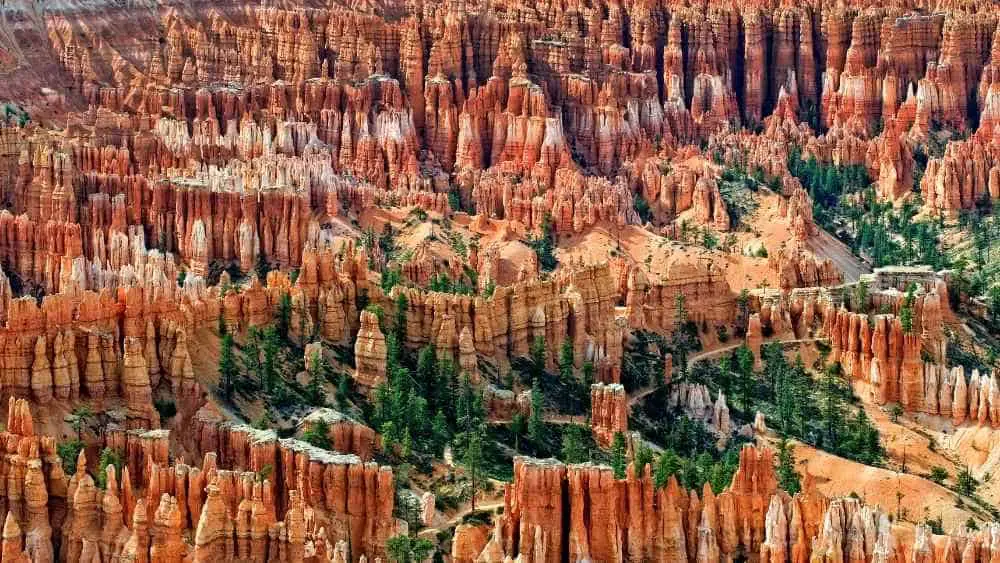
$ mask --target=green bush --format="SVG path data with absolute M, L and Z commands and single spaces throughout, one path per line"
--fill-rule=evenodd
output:
M 85 447 L 84 443 L 80 440 L 76 439 L 72 439 L 57 444 L 57 454 L 62 462 L 63 470 L 66 475 L 71 475 L 75 474 L 77 461 L 80 453 Z

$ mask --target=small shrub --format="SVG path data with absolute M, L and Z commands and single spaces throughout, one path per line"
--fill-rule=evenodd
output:
M 940 484 L 944 482 L 949 476 L 948 472 L 945 468 L 938 466 L 933 466 L 928 478 L 936 483 Z
M 729 340 L 729 335 L 727 327 L 724 325 L 719 325 L 716 327 L 716 331 L 719 342 L 724 343 Z
M 97 472 L 95 481 L 99 489 L 107 489 L 107 477 L 106 468 L 110 465 L 114 466 L 115 470 L 116 476 L 120 475 L 123 467 L 123 461 L 120 455 L 114 450 L 110 448 L 104 448 L 101 452 L 97 468 Z
M 930 528 L 933 534 L 940 535 L 944 535 L 943 521 L 940 515 L 938 517 L 933 519 L 929 517 L 925 519 L 924 523 Z
M 329 450 L 332 450 L 332 444 L 329 437 L 329 426 L 325 420 L 320 419 L 310 425 L 303 434 L 303 440 L 316 447 Z
M 58 444 L 57 447 L 57 454 L 62 462 L 64 473 L 67 475 L 73 475 L 76 471 L 76 464 L 80 453 L 85 447 L 84 443 L 80 440 L 76 439 L 71 439 Z

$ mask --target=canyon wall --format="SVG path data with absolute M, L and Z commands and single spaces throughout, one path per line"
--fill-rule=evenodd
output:
M 828 499 L 816 490 L 809 476 L 805 477 L 803 491 L 791 497 L 778 488 L 772 451 L 748 446 L 741 451 L 739 466 L 728 488 L 717 494 L 706 484 L 704 491 L 684 491 L 673 477 L 661 489 L 654 486 L 649 465 L 639 475 L 630 464 L 626 478 L 615 480 L 611 468 L 588 464 L 567 466 L 555 461 L 520 457 L 515 460 L 515 478 L 505 491 L 504 512 L 478 559 L 496 561 L 505 556 L 529 562 L 650 560 L 680 562 L 724 561 L 740 557 L 769 562 L 802 561 L 921 561 L 936 563 L 960 559 L 971 563 L 986 562 L 995 556 L 990 536 L 996 525 L 982 532 L 951 535 L 933 535 L 925 525 L 917 525 L 914 534 L 893 523 L 886 513 L 855 498 Z M 461 529 L 455 543 L 464 543 Z M 475 560 L 458 558 L 459 563 Z

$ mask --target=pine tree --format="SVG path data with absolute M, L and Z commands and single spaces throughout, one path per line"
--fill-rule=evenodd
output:
M 313 422 L 303 433 L 302 439 L 313 446 L 324 449 L 332 450 L 332 444 L 329 437 L 330 427 L 326 420 L 320 418 Z
M 653 458 L 653 453 L 651 448 L 643 441 L 639 440 L 634 453 L 633 463 L 636 475 L 641 477 L 646 466 L 652 464 Z
M 520 453 L 519 444 L 521 436 L 525 433 L 527 424 L 525 419 L 522 413 L 519 412 L 514 414 L 511 423 L 511 432 L 514 438 L 514 447 L 515 453 Z
M 738 314 L 737 319 L 736 333 L 739 337 L 745 335 L 750 315 L 750 297 L 748 289 L 743 288 L 740 293 L 737 299 Z
M 271 269 L 270 265 L 263 253 L 258 253 L 255 268 L 256 275 L 261 284 L 266 286 L 267 282 L 267 276 Z
M 273 393 L 277 383 L 277 358 L 280 348 L 280 338 L 274 326 L 269 326 L 264 330 L 263 337 L 263 354 L 264 358 L 261 367 L 261 386 L 267 394 Z
M 305 388 L 305 393 L 309 404 L 317 407 L 326 406 L 326 401 L 325 392 L 322 386 L 322 381 L 320 377 L 315 376 L 311 376 Z
M 753 352 L 745 345 L 738 347 L 736 352 L 737 360 L 738 386 L 742 410 L 746 413 L 750 413 L 752 395 L 754 390 L 755 382 L 753 375 L 754 359 Z
M 452 421 L 457 419 L 456 412 L 456 398 L 458 394 L 459 379 L 457 376 L 454 363 L 450 358 L 446 357 L 437 362 L 438 370 L 437 381 L 435 385 L 436 404 L 439 408 L 443 408 L 446 414 Z
M 428 540 L 424 538 L 412 538 L 406 535 L 397 535 L 386 540 L 386 553 L 389 559 L 393 563 L 420 563 L 426 560 L 434 549 L 433 544 Z
M 438 367 L 436 357 L 437 353 L 433 344 L 429 344 L 419 349 L 416 371 L 416 377 L 418 386 L 422 389 L 424 395 L 428 397 L 432 406 L 436 405 L 433 398 L 436 388 L 438 373 Z
M 913 330 L 913 313 L 912 308 L 904 306 L 900 310 L 900 315 L 899 313 L 900 320 L 904 334 L 911 334 Z
M 345 374 L 341 374 L 337 388 L 336 398 L 338 406 L 342 409 L 345 409 L 348 405 L 350 394 L 350 388 L 349 377 Z
M 911 334 L 913 330 L 913 308 L 915 297 L 915 292 L 916 288 L 915 284 L 911 282 L 907 288 L 899 314 L 900 321 L 904 334 Z
M 483 452 L 483 432 L 481 428 L 477 428 L 469 436 L 463 459 L 463 464 L 470 475 L 471 493 L 471 508 L 474 513 L 476 507 L 476 495 L 479 485 L 478 479 L 484 459 Z
M 573 364 L 574 360 L 573 345 L 572 341 L 567 338 L 563 343 L 560 349 L 559 359 L 558 364 L 561 383 L 567 388 L 571 388 L 575 383 L 575 379 L 573 375 Z
M 839 364 L 832 364 L 825 369 L 821 378 L 819 386 L 819 407 L 824 439 L 824 445 L 828 448 L 834 447 L 838 441 L 839 430 L 844 424 L 844 412 L 842 384 L 838 372 Z
M 585 444 L 584 435 L 587 430 L 586 428 L 575 424 L 564 425 L 562 433 L 561 454 L 562 460 L 568 464 L 582 463 L 589 460 L 589 452 Z
M 528 424 L 528 434 L 533 443 L 540 444 L 544 433 L 543 414 L 543 397 L 537 377 L 532 383 L 531 394 L 531 411 Z
M 275 326 L 278 335 L 287 340 L 291 324 L 292 304 L 290 293 L 284 292 L 280 295 L 274 316 Z
M 868 307 L 869 287 L 869 282 L 865 280 L 861 280 L 858 284 L 855 291 L 855 310 L 859 312 L 866 312 Z
M 117 477 L 121 476 L 123 461 L 119 453 L 113 449 L 105 447 L 101 452 L 98 462 L 95 481 L 99 489 L 103 490 L 107 488 L 107 467 L 113 466 Z
M 732 366 L 734 362 L 734 354 L 724 355 L 719 359 L 718 366 L 718 375 L 717 382 L 721 390 L 727 397 L 732 396 L 732 386 L 733 382 L 732 371 L 733 373 Z
M 775 400 L 778 416 L 778 424 L 782 431 L 786 433 L 790 432 L 796 412 L 796 404 L 798 400 L 798 396 L 793 374 L 791 369 L 784 369 L 779 372 L 774 382 L 775 396 Z
M 622 479 L 625 477 L 626 467 L 625 444 L 625 440 L 624 436 L 621 432 L 617 432 L 613 437 L 611 449 L 611 465 L 616 479 Z
M 558 364 L 560 383 L 565 393 L 568 393 L 572 399 L 572 406 L 579 412 L 587 410 L 589 399 L 590 387 L 582 384 L 574 375 L 574 354 L 572 340 L 566 339 L 560 349 Z
M 583 395 L 584 411 L 591 411 L 590 394 L 591 387 L 594 383 L 594 364 L 588 361 L 583 364 L 582 369 L 583 380 L 582 384 L 583 390 Z
M 443 450 L 449 440 L 449 430 L 446 418 L 442 410 L 437 410 L 431 426 L 431 436 L 433 451 L 436 456 L 443 455 Z
M 671 347 L 673 351 L 675 364 L 681 377 L 685 377 L 688 372 L 688 358 L 689 352 L 693 350 L 695 346 L 694 340 L 695 336 L 691 334 L 688 324 L 688 317 L 686 307 L 686 297 L 682 294 L 677 294 L 675 301 L 675 315 L 674 324 L 671 337 Z
M 532 378 L 540 378 L 545 375 L 546 344 L 543 336 L 539 335 L 534 338 L 530 350 L 530 356 L 532 363 Z
M 795 469 L 795 461 L 793 453 L 794 447 L 783 437 L 778 445 L 778 464 L 777 471 L 779 486 L 791 495 L 794 495 L 801 490 L 800 480 L 800 476 Z
M 973 494 L 980 484 L 978 482 L 973 476 L 967 466 L 963 466 L 962 470 L 956 475 L 956 486 L 959 492 L 964 495 L 969 496 Z
M 325 392 L 322 384 L 329 366 L 324 356 L 319 351 L 314 351 L 307 363 L 307 370 L 309 378 L 305 391 L 308 402 L 314 406 L 324 406 L 326 402 Z
M 405 293 L 399 292 L 395 300 L 395 309 L 394 330 L 400 343 L 405 342 L 406 338 L 406 321 L 408 309 L 408 299 Z
M 246 342 L 244 347 L 245 359 L 245 366 L 248 374 L 256 378 L 258 382 L 263 382 L 263 377 L 261 373 L 262 368 L 261 355 L 261 346 L 263 338 L 263 334 L 259 328 L 255 326 L 251 326 L 248 330 Z
M 457 401 L 457 433 L 455 437 L 455 442 L 458 447 L 463 450 L 468 448 L 475 433 L 482 432 L 485 425 L 485 412 L 482 402 L 482 397 L 471 385 L 468 374 L 463 374 L 461 387 Z
M 659 456 L 654 473 L 654 483 L 657 488 L 663 488 L 668 482 L 670 477 L 678 473 L 681 468 L 680 460 L 673 450 L 668 449 Z
M 231 334 L 227 333 L 223 335 L 219 361 L 219 388 L 222 395 L 227 401 L 231 400 L 236 380 L 238 376 L 238 370 L 234 356 L 233 347 L 233 338 Z

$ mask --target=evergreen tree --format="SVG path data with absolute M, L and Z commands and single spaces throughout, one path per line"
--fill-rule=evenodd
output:
M 824 370 L 819 383 L 819 406 L 823 438 L 823 444 L 828 448 L 836 447 L 840 429 L 844 422 L 843 388 L 838 372 L 839 364 L 832 364 Z
M 476 494 L 480 484 L 478 480 L 484 459 L 483 449 L 484 431 L 480 428 L 476 428 L 470 435 L 467 441 L 467 445 L 463 457 L 463 464 L 470 475 L 471 495 L 471 508 L 474 513 L 476 507 Z
M 219 374 L 219 387 L 221 394 L 227 401 L 231 400 L 236 380 L 238 376 L 238 370 L 234 356 L 233 349 L 233 338 L 231 334 L 225 333 L 222 338 L 221 348 L 218 368 Z
M 519 444 L 521 436 L 523 436 L 527 428 L 527 423 L 523 415 L 519 412 L 514 414 L 511 423 L 511 429 L 514 439 L 514 449 L 516 453 L 520 452 Z
M 308 443 L 316 447 L 328 450 L 333 450 L 329 435 L 330 427 L 326 420 L 320 418 L 315 421 L 303 432 L 302 439 Z
M 217 321 L 217 329 L 220 336 L 226 335 L 227 331 L 227 327 L 224 316 L 223 312 L 223 308 L 220 307 L 220 309 Z
M 654 473 L 654 483 L 657 488 L 663 488 L 668 482 L 670 477 L 677 474 L 681 468 L 681 461 L 677 455 L 673 450 L 668 449 L 661 454 L 657 461 Z
M 495 291 L 496 287 L 496 282 L 490 277 L 486 282 L 486 283 L 482 291 L 482 297 L 485 299 L 490 299 L 493 295 Z
M 863 409 L 858 409 L 854 417 L 849 420 L 844 433 L 838 444 L 840 454 L 869 465 L 878 464 L 883 456 L 884 451 L 881 445 L 878 430 L 867 416 Z
M 261 284 L 266 286 L 267 282 L 267 276 L 271 269 L 270 265 L 263 253 L 258 253 L 254 269 L 257 277 Z
M 795 462 L 793 452 L 794 448 L 786 439 L 782 438 L 778 445 L 778 464 L 777 471 L 779 486 L 791 495 L 794 495 L 801 490 L 800 480 L 800 476 L 795 469 Z
M 436 403 L 439 408 L 443 408 L 450 420 L 456 420 L 456 398 L 458 393 L 459 379 L 457 376 L 454 362 L 450 358 L 446 357 L 437 362 L 438 369 L 437 382 L 435 386 L 435 391 Z
M 866 280 L 861 280 L 856 287 L 854 296 L 855 298 L 855 310 L 859 312 L 866 312 L 868 307 L 869 289 L 869 282 Z
M 314 351 L 307 363 L 307 372 L 309 376 L 305 391 L 307 400 L 312 406 L 324 406 L 326 403 L 326 398 L 323 386 L 323 382 L 329 369 L 329 365 L 326 359 L 321 352 Z
M 436 401 L 434 396 L 438 382 L 438 377 L 437 352 L 432 343 L 424 346 L 419 350 L 416 371 L 416 377 L 417 385 L 422 389 L 424 396 L 428 398 L 429 403 L 432 408 L 440 405 Z
M 624 435 L 620 432 L 617 432 L 613 437 L 611 449 L 611 465 L 616 479 L 624 479 L 626 470 L 625 443 Z
M 902 327 L 904 334 L 911 334 L 913 330 L 913 313 L 912 308 L 903 306 L 900 310 L 899 316 Z
M 793 368 L 787 367 L 777 372 L 773 379 L 778 425 L 783 433 L 791 432 L 798 410 L 797 406 L 801 397 Z
M 345 374 L 341 374 L 337 387 L 336 399 L 339 408 L 344 409 L 348 406 L 350 395 L 350 378 Z
M 588 461 L 590 456 L 588 448 L 586 446 L 584 436 L 587 428 L 573 424 L 569 425 L 564 425 L 562 433 L 561 456 L 563 461 L 568 464 L 582 463 Z
M 575 379 L 573 373 L 574 366 L 573 365 L 574 360 L 573 345 L 572 341 L 567 338 L 561 347 L 558 361 L 559 367 L 559 372 L 561 383 L 568 388 L 572 388 L 575 383 Z
M 460 392 L 457 401 L 457 426 L 458 432 L 455 437 L 456 445 L 462 450 L 466 449 L 471 446 L 471 441 L 477 432 L 482 433 L 485 427 L 485 412 L 482 402 L 482 397 L 471 385 L 468 374 L 463 374 Z
M 911 334 L 913 330 L 913 306 L 915 298 L 915 284 L 911 282 L 908 287 L 900 309 L 899 316 L 903 331 L 906 334 Z
M 538 238 L 529 238 L 528 245 L 532 247 L 537 256 L 539 265 L 541 270 L 546 272 L 554 270 L 558 263 L 554 254 L 555 244 L 555 239 L 554 228 L 551 214 L 546 213 L 543 219 L 542 226 L 542 235 Z
M 409 305 L 407 296 L 404 292 L 399 292 L 395 300 L 395 311 L 394 328 L 398 341 L 402 344 L 406 339 L 406 319 Z
M 261 355 L 261 346 L 263 339 L 263 334 L 259 327 L 251 326 L 248 329 L 246 343 L 244 347 L 245 360 L 244 361 L 247 372 L 259 382 L 263 382 Z
M 959 492 L 967 496 L 974 494 L 979 485 L 978 481 L 973 477 L 968 467 L 964 465 L 962 469 L 956 476 L 956 485 Z
M 276 331 L 279 336 L 287 340 L 291 324 L 292 303 L 290 294 L 284 291 L 279 298 L 274 317 Z
M 322 386 L 322 379 L 317 376 L 311 376 L 306 386 L 305 391 L 307 402 L 312 406 L 321 407 L 326 405 L 326 399 L 325 392 Z
M 274 326 L 269 326 L 264 330 L 262 347 L 264 356 L 260 371 L 261 375 L 261 386 L 267 395 L 273 393 L 277 383 L 278 373 L 278 354 L 281 348 L 279 335 Z
M 426 560 L 434 549 L 433 544 L 428 540 L 424 538 L 412 538 L 406 535 L 397 535 L 386 540 L 386 553 L 390 561 L 394 563 L 421 563 Z
M 98 462 L 95 480 L 98 488 L 103 490 L 107 488 L 107 474 L 106 470 L 108 466 L 113 466 L 117 477 L 121 477 L 122 468 L 124 464 L 121 456 L 113 449 L 105 447 L 101 452 Z
M 737 299 L 737 305 L 738 313 L 736 323 L 736 334 L 739 336 L 745 336 L 750 316 L 750 296 L 747 288 L 743 288 L 740 293 Z
M 447 420 L 442 410 L 437 410 L 431 426 L 431 436 L 433 452 L 436 456 L 443 455 L 443 451 L 450 438 L 450 432 L 448 427 Z
M 534 338 L 530 348 L 530 358 L 532 363 L 531 374 L 533 378 L 539 379 L 544 376 L 545 372 L 546 346 L 545 340 L 543 336 L 539 335 Z
M 380 285 L 384 294 L 388 295 L 394 286 L 402 282 L 402 274 L 400 269 L 397 267 L 395 268 L 391 268 L 386 270 L 382 273 Z
M 537 444 L 541 443 L 544 432 L 543 415 L 543 396 L 541 391 L 539 382 L 537 378 L 532 381 L 531 396 L 531 411 L 528 424 L 528 433 L 533 443 Z
M 736 350 L 738 379 L 737 382 L 737 388 L 740 398 L 742 410 L 746 413 L 750 412 L 755 383 L 753 375 L 754 359 L 753 353 L 748 346 L 742 345 Z
M 674 361 L 682 378 L 686 376 L 688 372 L 688 355 L 695 347 L 695 336 L 689 327 L 688 318 L 686 307 L 686 297 L 682 294 L 677 294 L 675 301 L 675 315 L 674 324 L 671 337 L 671 347 L 673 351 Z
M 582 412 L 588 410 L 589 406 L 589 402 L 590 386 L 584 384 L 575 377 L 574 372 L 574 357 L 573 344 L 570 339 L 566 339 L 560 349 L 558 365 L 560 382 L 562 387 L 566 393 L 570 394 L 572 408 L 577 412 Z
M 718 366 L 718 373 L 717 382 L 722 392 L 728 397 L 732 397 L 733 376 L 732 378 L 733 371 L 732 367 L 734 362 L 734 354 L 724 355 L 719 359 Z
M 653 458 L 653 454 L 652 449 L 641 440 L 639 442 L 635 450 L 633 462 L 636 476 L 641 476 L 646 466 L 652 464 Z
M 583 382 L 584 410 L 588 412 L 591 408 L 590 399 L 590 391 L 591 387 L 594 383 L 594 364 L 588 361 L 583 364 L 582 368 Z

